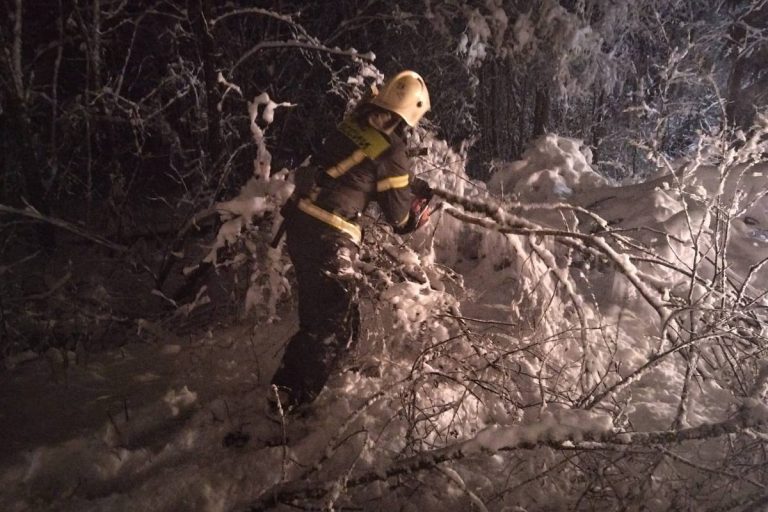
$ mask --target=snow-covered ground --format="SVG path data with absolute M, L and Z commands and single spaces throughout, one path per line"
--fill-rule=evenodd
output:
M 149 340 L 76 361 L 77 355 L 52 353 L 0 372 L 0 510 L 183 510 L 226 511 L 248 503 L 322 497 L 328 507 L 348 505 L 354 510 L 611 510 L 618 503 L 641 499 L 649 510 L 696 509 L 704 503 L 718 505 L 764 487 L 754 460 L 723 444 L 694 437 L 702 425 L 729 427 L 739 413 L 758 439 L 768 411 L 758 369 L 762 351 L 762 317 L 739 318 L 738 328 L 750 330 L 755 347 L 722 342 L 738 322 L 702 334 L 720 341 L 706 346 L 690 342 L 700 323 L 714 322 L 708 312 L 728 295 L 692 282 L 692 273 L 712 283 L 721 275 L 750 302 L 749 314 L 763 304 L 767 280 L 762 268 L 741 288 L 750 268 L 768 257 L 768 200 L 763 195 L 768 165 L 741 167 L 740 180 L 727 181 L 719 197 L 740 202 L 732 213 L 726 256 L 713 246 L 710 200 L 720 188 L 716 167 L 699 165 L 682 177 L 664 176 L 648 183 L 613 188 L 591 169 L 589 153 L 576 141 L 551 135 L 539 140 L 519 161 L 500 169 L 486 186 L 467 179 L 458 156 L 436 140 L 417 170 L 435 185 L 480 203 L 503 197 L 506 216 L 493 221 L 446 202 L 424 230 L 403 246 L 387 232 L 370 230 L 382 250 L 365 254 L 360 270 L 366 331 L 355 365 L 334 376 L 308 417 L 286 422 L 287 446 L 268 447 L 261 442 L 277 432 L 261 415 L 268 384 L 282 347 L 297 325 L 293 312 L 276 310 L 284 285 L 279 252 L 257 270 L 270 278 L 249 292 L 248 308 L 262 306 L 274 321 L 255 325 L 247 322 L 184 339 L 155 330 Z M 566 246 L 554 240 L 584 241 L 535 231 L 572 231 L 588 236 L 608 228 L 643 248 L 624 246 L 615 259 L 594 253 L 598 243 Z M 632 434 L 671 429 L 695 440 L 681 446 L 670 442 L 664 465 L 660 437 L 647 442 Z M 219 238 L 229 244 L 247 223 L 237 221 L 238 205 L 265 210 L 265 201 L 227 202 L 237 229 Z M 281 182 L 244 188 L 244 193 L 285 196 Z M 233 431 L 250 436 L 243 446 L 223 446 L 222 439 Z M 741 482 L 733 481 L 731 462 L 745 464 Z M 693 503 L 684 490 L 699 489 L 705 483 L 711 486 Z M 675 304 L 690 317 L 687 332 Z M 699 351 L 669 348 L 688 342 Z M 591 476 L 601 489 L 584 483 Z M 661 333 L 675 324 L 672 337 Z M 734 359 L 744 368 L 728 368 Z

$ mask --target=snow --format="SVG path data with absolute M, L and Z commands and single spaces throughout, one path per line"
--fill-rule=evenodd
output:
M 173 416 L 178 416 L 181 410 L 187 408 L 196 402 L 197 398 L 197 394 L 189 390 L 187 386 L 184 386 L 181 390 L 177 391 L 172 389 L 168 391 L 163 400 L 170 408 Z
M 528 14 L 521 14 L 515 22 L 513 29 L 518 49 L 520 51 L 534 38 L 534 27 Z
M 480 13 L 478 9 L 474 9 L 468 13 L 468 22 L 466 31 L 461 37 L 456 51 L 461 55 L 465 55 L 465 62 L 468 67 L 472 68 L 480 65 L 487 55 L 486 46 L 492 34 L 486 18 Z
M 591 168 L 591 152 L 577 140 L 549 134 L 541 139 L 524 153 L 519 161 L 499 167 L 488 183 L 488 189 L 500 195 L 523 196 L 527 199 L 539 202 L 555 201 L 582 191 L 605 186 L 609 183 Z
M 611 431 L 613 427 L 611 415 L 582 410 L 548 407 L 542 412 L 536 414 L 533 420 L 524 418 L 521 426 L 505 427 L 492 426 L 480 432 L 469 445 L 468 450 L 482 449 L 496 451 L 504 448 L 527 444 L 531 445 L 546 441 L 553 441 L 557 442 L 570 441 L 580 442 L 587 435 L 591 437 Z
M 686 378 L 686 359 L 675 353 L 655 361 L 671 345 L 662 332 L 678 319 L 678 333 L 698 325 L 668 312 L 674 302 L 690 298 L 705 311 L 721 299 L 672 268 L 641 261 L 619 248 L 601 258 L 565 247 L 546 235 L 504 233 L 457 220 L 458 205 L 441 207 L 425 229 L 404 240 L 372 226 L 365 236 L 378 238 L 380 250 L 365 253 L 355 276 L 363 285 L 360 299 L 366 326 L 356 358 L 331 378 L 307 419 L 289 419 L 284 428 L 295 438 L 287 447 L 266 447 L 260 442 L 276 433 L 263 417 L 264 398 L 283 346 L 297 326 L 288 276 L 290 266 L 281 247 L 267 250 L 253 228 L 266 214 L 273 214 L 293 190 L 289 170 L 272 173 L 262 137 L 279 105 L 263 94 L 251 103 L 252 132 L 259 149 L 255 174 L 235 198 L 214 205 L 223 222 L 208 259 L 216 265 L 251 265 L 243 309 L 245 322 L 181 338 L 146 320 L 138 324 L 141 341 L 95 355 L 81 365 L 75 353 L 25 354 L 5 360 L 6 373 L 0 374 L 0 425 L 13 425 L 0 448 L 0 510 L 184 510 L 227 511 L 257 499 L 282 480 L 297 486 L 323 481 L 337 486 L 350 471 L 383 476 L 389 467 L 408 457 L 459 445 L 466 460 L 445 464 L 442 473 L 421 473 L 419 493 L 378 482 L 347 491 L 373 510 L 559 509 L 568 506 L 581 473 L 558 472 L 560 458 L 547 445 L 555 442 L 576 450 L 586 441 L 616 436 L 617 442 L 631 443 L 633 432 L 666 430 L 677 419 Z M 612 229 L 683 270 L 697 269 L 706 281 L 716 276 L 716 265 L 691 249 L 693 240 L 713 229 L 706 202 L 716 190 L 736 201 L 730 235 L 728 276 L 736 281 L 768 255 L 762 235 L 768 228 L 768 200 L 764 194 L 767 165 L 735 165 L 727 176 L 715 165 L 691 165 L 682 174 L 661 176 L 641 184 L 614 187 L 592 169 L 590 152 L 580 141 L 551 134 L 538 139 L 518 161 L 500 166 L 487 185 L 469 180 L 463 168 L 464 156 L 422 131 L 416 141 L 431 151 L 416 164 L 416 172 L 432 184 L 477 201 L 499 197 L 497 221 L 591 234 Z M 701 353 L 683 427 L 730 421 L 736 413 L 751 424 L 768 422 L 766 364 L 741 378 L 751 386 L 746 397 L 716 362 L 728 356 L 711 340 L 698 345 Z M 513 492 L 505 502 L 484 503 L 500 481 L 526 481 L 551 470 L 554 476 Z M 660 467 L 656 475 L 660 504 L 677 480 L 674 468 Z M 687 458 L 723 450 L 717 439 L 680 449 Z M 241 448 L 222 447 L 222 438 L 232 431 L 247 433 L 252 440 Z M 744 294 L 765 289 L 766 275 L 759 269 Z M 218 248 L 237 247 L 241 256 L 220 262 Z M 515 25 L 516 40 L 523 45 L 525 31 L 520 17 Z M 479 18 L 470 30 L 488 36 Z M 643 293 L 654 293 L 660 304 L 649 304 Z M 711 254 L 710 243 L 701 239 L 701 253 Z M 208 300 L 203 288 L 192 306 Z M 601 392 L 609 393 L 604 400 L 592 401 Z M 648 283 L 641 291 L 632 280 Z M 257 310 L 268 314 L 257 322 Z

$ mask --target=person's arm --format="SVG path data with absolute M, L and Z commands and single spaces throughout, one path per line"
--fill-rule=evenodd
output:
M 410 162 L 404 152 L 396 148 L 393 152 L 387 155 L 378 162 L 377 201 L 381 207 L 387 220 L 393 227 L 396 233 L 403 234 L 412 232 L 427 221 L 428 215 L 427 205 L 430 197 L 424 192 L 429 190 L 428 185 L 422 180 L 415 180 L 418 186 L 414 187 L 414 179 L 410 170 Z
M 409 222 L 412 197 L 410 189 L 411 177 L 410 170 L 389 158 L 379 164 L 376 188 L 376 195 L 377 201 L 382 210 L 387 221 L 397 232 Z
M 407 222 L 394 230 L 400 234 L 411 233 L 428 222 L 431 211 L 429 205 L 432 195 L 431 189 L 426 182 L 417 178 L 413 178 L 411 185 L 412 196 Z

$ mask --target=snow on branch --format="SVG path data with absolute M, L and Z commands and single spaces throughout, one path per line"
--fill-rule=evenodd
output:
M 441 188 L 435 188 L 434 193 L 452 203 L 459 205 L 468 211 L 483 214 L 492 219 L 499 226 L 498 230 L 503 233 L 526 234 L 534 234 L 575 239 L 598 250 L 612 261 L 620 272 L 624 275 L 643 297 L 658 313 L 662 320 L 666 320 L 670 314 L 666 305 L 647 283 L 651 281 L 644 276 L 631 261 L 629 255 L 621 254 L 609 245 L 602 237 L 568 230 L 558 230 L 545 228 L 506 211 L 502 205 L 493 203 L 490 199 L 485 201 L 481 200 L 470 199 Z M 489 223 L 484 227 L 492 227 Z
M 716 438 L 732 434 L 743 434 L 746 429 L 767 425 L 766 408 L 763 404 L 757 414 L 746 414 L 723 422 L 707 424 L 680 430 L 645 432 L 613 432 L 609 416 L 580 410 L 562 411 L 573 420 L 570 424 L 561 423 L 562 418 L 553 418 L 549 421 L 528 425 L 505 427 L 492 427 L 482 431 L 474 438 L 434 450 L 424 452 L 394 462 L 385 468 L 368 471 L 347 480 L 347 488 L 352 488 L 395 477 L 435 469 L 441 464 L 466 458 L 492 454 L 498 451 L 512 451 L 545 447 L 571 450 L 590 449 L 597 444 L 624 447 L 656 446 L 674 445 L 689 441 Z M 281 503 L 301 499 L 319 499 L 333 490 L 337 479 L 319 481 L 293 481 L 275 486 L 267 490 L 247 508 L 250 512 L 265 511 Z
M 209 23 L 210 27 L 215 27 L 220 22 L 228 18 L 244 14 L 254 14 L 269 17 L 289 24 L 302 31 L 304 31 L 302 27 L 293 20 L 292 16 L 279 13 L 269 10 L 256 7 L 235 9 L 213 19 Z
M 376 56 L 372 52 L 364 53 L 360 53 L 354 49 L 344 50 L 337 47 L 328 47 L 319 43 L 313 43 L 294 40 L 289 40 L 285 41 L 268 41 L 259 43 L 243 54 L 235 63 L 230 70 L 230 77 L 241 64 L 260 51 L 268 49 L 285 48 L 295 48 L 327 53 L 369 61 L 374 61 Z

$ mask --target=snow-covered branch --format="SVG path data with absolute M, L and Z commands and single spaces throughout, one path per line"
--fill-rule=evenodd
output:
M 608 257 L 656 311 L 662 319 L 668 318 L 669 313 L 668 308 L 648 284 L 643 275 L 631 262 L 629 255 L 625 255 L 620 253 L 612 247 L 600 236 L 565 230 L 556 230 L 544 228 L 513 214 L 507 212 L 503 205 L 487 201 L 469 199 L 444 189 L 436 188 L 435 194 L 454 204 L 461 205 L 466 211 L 481 213 L 491 218 L 499 226 L 498 230 L 503 233 L 526 234 L 534 234 L 542 236 L 551 236 L 575 239 L 600 251 L 604 256 Z
M 230 69 L 229 75 L 232 76 L 240 65 L 241 65 L 251 57 L 262 50 L 284 48 L 293 48 L 320 52 L 349 57 L 355 59 L 360 59 L 370 61 L 374 61 L 376 56 L 372 53 L 360 53 L 354 49 L 344 50 L 337 47 L 328 47 L 321 44 L 294 40 L 287 40 L 285 41 L 265 41 L 257 44 L 242 55 L 240 57 Z
M 279 13 L 271 10 L 255 7 L 244 8 L 234 9 L 214 18 L 209 21 L 209 26 L 213 28 L 220 22 L 228 18 L 245 14 L 254 14 L 272 18 L 287 23 L 296 28 L 301 29 L 301 26 L 294 21 L 292 16 Z
M 744 434 L 745 429 L 768 425 L 768 418 L 763 411 L 759 414 L 713 424 L 706 424 L 680 430 L 649 432 L 615 432 L 605 424 L 589 423 L 570 427 L 554 423 L 544 427 L 536 425 L 489 429 L 478 434 L 476 438 L 396 461 L 385 467 L 350 477 L 346 483 L 348 489 L 395 477 L 433 470 L 443 463 L 474 457 L 488 456 L 498 451 L 531 450 L 543 447 L 574 450 L 589 449 L 596 443 L 629 447 L 675 445 L 689 441 L 710 439 L 732 434 Z M 265 491 L 259 499 L 248 506 L 247 510 L 254 512 L 267 510 L 279 504 L 299 499 L 320 499 L 334 488 L 336 480 L 318 481 L 294 481 L 278 485 Z

